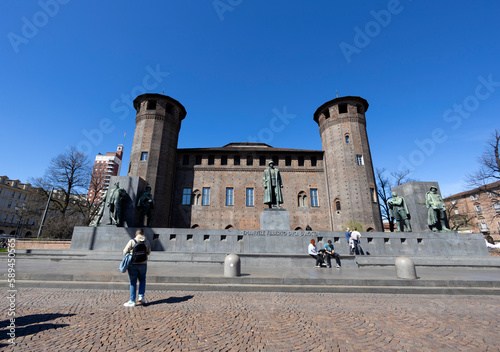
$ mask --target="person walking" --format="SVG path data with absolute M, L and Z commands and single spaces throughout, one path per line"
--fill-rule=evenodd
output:
M 353 232 L 351 234 L 351 238 L 353 241 L 353 247 L 354 245 L 353 252 L 357 255 L 359 255 L 361 251 L 362 256 L 364 254 L 361 248 L 360 243 L 361 234 L 357 231 L 357 227 L 355 227 Z
M 151 245 L 144 235 L 143 230 L 141 229 L 136 231 L 135 238 L 129 241 L 123 251 L 124 256 L 129 252 L 132 256 L 131 262 L 128 268 L 128 272 L 130 284 L 130 300 L 123 305 L 126 307 L 133 307 L 136 305 L 137 285 L 137 280 L 139 280 L 139 294 L 137 298 L 137 304 L 141 303 L 145 305 L 147 303 L 145 297 L 147 265 L 148 256 L 151 254 Z
M 345 232 L 345 236 L 348 243 L 349 243 L 351 235 L 351 233 L 350 228 L 347 228 Z
M 328 268 L 331 268 L 331 258 L 334 257 L 336 261 L 336 267 L 339 268 L 341 267 L 340 255 L 339 254 L 335 252 L 334 247 L 331 240 L 328 240 L 324 247 L 327 265 Z

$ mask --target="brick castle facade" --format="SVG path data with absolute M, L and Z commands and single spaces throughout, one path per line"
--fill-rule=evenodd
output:
M 365 113 L 369 105 L 364 98 L 351 96 L 335 98 L 319 107 L 314 114 L 314 121 L 318 123 L 323 150 L 310 150 L 277 148 L 261 143 L 232 143 L 219 148 L 178 149 L 177 145 L 181 122 L 186 116 L 186 109 L 176 100 L 162 94 L 142 94 L 133 101 L 137 112 L 136 123 L 128 176 L 139 176 L 151 186 L 155 204 L 152 226 L 161 227 L 218 229 L 259 229 L 260 214 L 264 208 L 262 180 L 263 172 L 271 159 L 280 171 L 283 181 L 284 208 L 290 213 L 290 230 L 305 230 L 308 226 L 317 231 L 341 231 L 351 220 L 363 224 L 365 231 L 383 231 L 379 205 L 377 201 L 376 186 L 366 127 Z

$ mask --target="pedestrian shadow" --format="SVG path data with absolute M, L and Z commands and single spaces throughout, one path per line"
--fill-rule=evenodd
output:
M 184 302 L 189 300 L 193 298 L 195 296 L 193 295 L 186 295 L 188 296 L 178 297 L 170 297 L 168 298 L 150 302 L 146 305 L 148 306 L 160 304 L 171 304 Z
M 14 336 L 16 338 L 38 333 L 42 331 L 69 326 L 69 324 L 50 324 L 52 323 L 38 324 L 41 322 L 45 322 L 64 317 L 70 317 L 77 314 L 68 314 L 50 313 L 48 314 L 36 314 L 19 317 L 11 317 L 16 320 L 12 323 L 9 319 L 0 321 L 0 327 L 3 327 L 0 331 L 0 348 L 11 345 L 5 343 L 5 340 L 9 340 Z

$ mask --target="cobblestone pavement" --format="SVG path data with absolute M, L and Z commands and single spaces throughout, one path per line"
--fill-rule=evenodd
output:
M 148 305 L 128 308 L 122 306 L 127 299 L 127 292 L 114 290 L 84 290 L 21 288 L 16 296 L 15 346 L 9 345 L 7 312 L 9 304 L 6 289 L 0 307 L 4 313 L 0 328 L 0 350 L 31 351 L 275 351 L 500 351 L 500 301 L 497 296 L 460 296 L 306 293 L 274 293 L 147 291 Z

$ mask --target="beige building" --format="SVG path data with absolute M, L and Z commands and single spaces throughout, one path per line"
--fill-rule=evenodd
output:
M 36 227 L 38 219 L 30 212 L 30 205 L 35 195 L 34 190 L 29 183 L 22 183 L 16 179 L 12 180 L 5 176 L 0 176 L 0 235 L 17 235 L 21 237 L 30 236 Z
M 351 221 L 362 223 L 365 231 L 383 231 L 371 155 L 366 130 L 365 112 L 368 108 L 368 102 L 364 98 L 352 96 L 336 98 L 321 105 L 311 117 L 318 124 L 323 150 L 304 150 L 274 147 L 260 143 L 232 143 L 219 148 L 177 149 L 181 121 L 187 116 L 186 110 L 176 99 L 160 94 L 142 94 L 133 101 L 137 112 L 135 133 L 131 153 L 128 176 L 140 176 L 151 187 L 155 204 L 152 227 L 165 227 L 215 229 L 260 229 L 260 213 L 264 210 L 262 178 L 264 170 L 272 160 L 281 173 L 284 185 L 283 192 L 284 202 L 283 207 L 290 213 L 290 229 L 303 230 L 308 226 L 315 230 L 339 231 Z
M 500 241 L 499 230 L 500 232 L 500 181 L 498 181 L 467 191 L 453 195 L 444 199 L 447 209 L 450 225 L 454 229 L 466 232 L 480 232 L 486 235 L 491 235 L 496 242 Z

